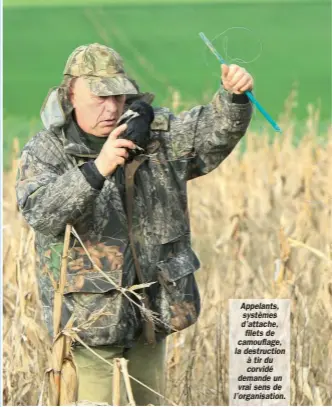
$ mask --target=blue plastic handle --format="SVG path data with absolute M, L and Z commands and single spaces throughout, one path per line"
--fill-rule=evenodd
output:
M 255 98 L 251 92 L 249 91 L 245 91 L 244 93 L 246 94 L 249 99 L 257 108 L 263 115 L 266 119 L 272 126 L 277 132 L 281 132 L 281 130 L 279 126 L 265 110 Z M 225 61 L 213 46 L 211 42 L 206 37 L 203 32 L 199 33 L 199 34 L 202 39 L 208 47 L 217 58 L 221 64 L 223 64 L 228 65 Z

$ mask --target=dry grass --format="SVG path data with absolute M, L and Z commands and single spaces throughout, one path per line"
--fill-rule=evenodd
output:
M 291 114 L 293 98 L 286 103 L 285 115 L 279 123 L 284 130 L 283 135 L 275 138 L 273 144 L 269 144 L 267 134 L 247 133 L 247 148 L 242 157 L 237 148 L 223 165 L 209 175 L 191 182 L 189 188 L 193 245 L 201 260 L 202 267 L 197 276 L 200 284 L 203 304 L 201 317 L 196 325 L 171 337 L 168 342 L 167 396 L 180 405 L 228 405 L 228 298 L 288 298 L 292 299 L 291 384 L 291 404 L 296 405 L 328 405 L 332 403 L 332 280 L 331 276 L 332 252 L 332 166 L 329 161 L 332 154 L 332 131 L 326 136 L 327 142 L 324 147 L 319 145 L 317 130 L 319 115 L 313 107 L 309 108 L 307 130 L 298 146 L 294 147 L 292 140 L 294 129 Z M 48 354 L 50 346 L 40 320 L 40 308 L 33 265 L 33 234 L 22 224 L 16 209 L 13 187 L 16 171 L 14 161 L 13 172 L 5 175 L 4 210 L 4 398 L 7 405 L 35 405 L 42 391 L 45 367 L 49 366 Z M 178 94 L 174 102 L 179 104 Z
M 4 197 L 3 210 L 4 216 L 3 247 L 4 261 L 3 265 L 4 295 L 3 310 L 4 314 L 3 331 L 3 375 L 4 403 L 11 405 L 35 405 L 42 392 L 46 366 L 50 366 L 50 345 L 46 331 L 41 322 L 41 312 L 36 278 L 33 265 L 34 261 L 33 242 L 34 234 L 22 219 L 16 208 L 15 192 L 13 187 L 16 174 L 16 163 L 14 160 L 12 172 L 4 175 Z M 14 147 L 18 150 L 17 141 Z

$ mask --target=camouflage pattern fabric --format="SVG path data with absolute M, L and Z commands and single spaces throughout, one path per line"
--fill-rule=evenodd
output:
M 128 230 L 125 210 L 113 176 L 108 176 L 101 191 L 94 190 L 86 180 L 78 167 L 98 154 L 71 134 L 70 123 L 52 130 L 42 130 L 27 143 L 22 152 L 16 186 L 17 200 L 23 215 L 36 232 L 37 269 L 45 321 L 52 336 L 52 311 L 55 285 L 58 281 L 65 226 L 71 222 L 89 253 L 88 257 L 75 235 L 71 240 L 64 301 L 62 327 L 73 313 L 80 337 L 89 345 L 107 345 L 131 346 L 142 330 L 142 318 L 136 306 L 114 288 L 115 283 L 127 288 L 136 283 L 135 270 L 128 243 Z M 154 283 L 148 290 L 153 310 L 161 321 L 155 325 L 159 336 L 164 337 L 173 331 L 183 329 L 194 323 L 199 316 L 200 302 L 194 273 L 199 267 L 199 261 L 191 248 L 186 186 L 188 180 L 207 174 L 218 166 L 230 153 L 245 133 L 252 115 L 252 103 L 236 104 L 231 102 L 232 96 L 220 88 L 209 105 L 195 107 L 176 116 L 165 108 L 154 108 L 155 118 L 151 128 L 151 144 L 148 148 L 148 158 L 138 169 L 135 176 L 135 193 L 133 209 L 133 224 L 134 242 L 145 281 Z M 45 111 L 49 115 L 48 122 L 53 122 L 52 109 L 46 104 Z M 102 269 L 111 279 L 113 283 L 100 273 Z
M 99 96 L 118 95 L 124 94 L 129 95 L 133 95 L 137 94 L 137 90 L 133 84 L 128 78 L 125 72 L 122 57 L 114 50 L 106 46 L 96 43 L 93 44 L 80 46 L 73 51 L 68 60 L 63 73 L 65 76 L 76 77 L 83 77 L 87 79 L 91 92 Z
M 130 79 L 124 69 L 123 61 L 120 55 L 113 49 L 97 43 L 77 47 L 69 57 L 65 66 L 63 79 L 60 85 L 51 89 L 50 90 L 41 109 L 41 117 L 44 125 L 47 130 L 52 130 L 60 127 L 66 124 L 73 110 L 69 94 L 70 85 L 75 78 L 82 77 L 86 80 L 91 92 L 99 96 L 105 96 L 126 94 L 126 108 L 135 100 L 143 100 L 148 103 L 152 103 L 155 94 L 149 93 L 141 93 L 138 84 L 131 77 Z

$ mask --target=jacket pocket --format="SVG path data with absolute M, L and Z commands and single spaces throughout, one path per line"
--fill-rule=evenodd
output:
M 116 260 L 118 252 L 111 245 L 108 248 L 104 247 L 100 251 L 98 260 L 98 253 L 89 252 L 94 263 L 104 263 L 103 272 L 98 271 L 91 261 L 87 260 L 81 248 L 72 248 L 69 254 L 66 283 L 64 291 L 64 298 L 61 324 L 63 327 L 72 316 L 74 321 L 73 326 L 78 329 L 78 334 L 85 343 L 92 346 L 123 344 L 124 340 L 129 342 L 133 339 L 137 326 L 131 321 L 137 321 L 136 310 L 128 300 L 115 288 L 122 285 L 123 268 L 121 259 Z
M 116 289 L 115 284 L 112 283 L 101 273 L 85 271 L 86 272 L 79 271 L 79 272 L 68 275 L 64 293 L 64 298 L 62 316 L 63 327 L 72 316 L 74 321 L 73 326 L 78 329 L 78 334 L 82 340 L 91 345 L 99 345 L 106 344 L 117 341 L 117 334 L 115 330 L 110 328 L 116 326 L 121 321 L 122 295 Z M 120 270 L 113 272 L 106 272 L 105 275 L 115 282 L 121 272 Z
M 198 289 L 194 274 L 200 265 L 198 258 L 190 247 L 189 246 L 163 261 L 157 262 L 158 290 L 154 300 L 154 310 L 157 314 L 159 320 L 156 324 L 157 331 L 162 332 L 167 335 L 174 332 L 183 330 L 196 322 L 200 312 L 200 298 Z

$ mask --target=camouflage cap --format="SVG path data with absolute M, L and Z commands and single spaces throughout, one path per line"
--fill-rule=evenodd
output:
M 122 57 L 114 50 L 106 46 L 97 43 L 80 46 L 74 50 L 68 59 L 63 73 L 65 76 L 76 77 L 85 77 L 92 93 L 98 96 L 102 96 L 119 95 L 123 94 L 128 95 L 134 95 L 138 93 L 136 88 L 128 78 L 125 72 Z

